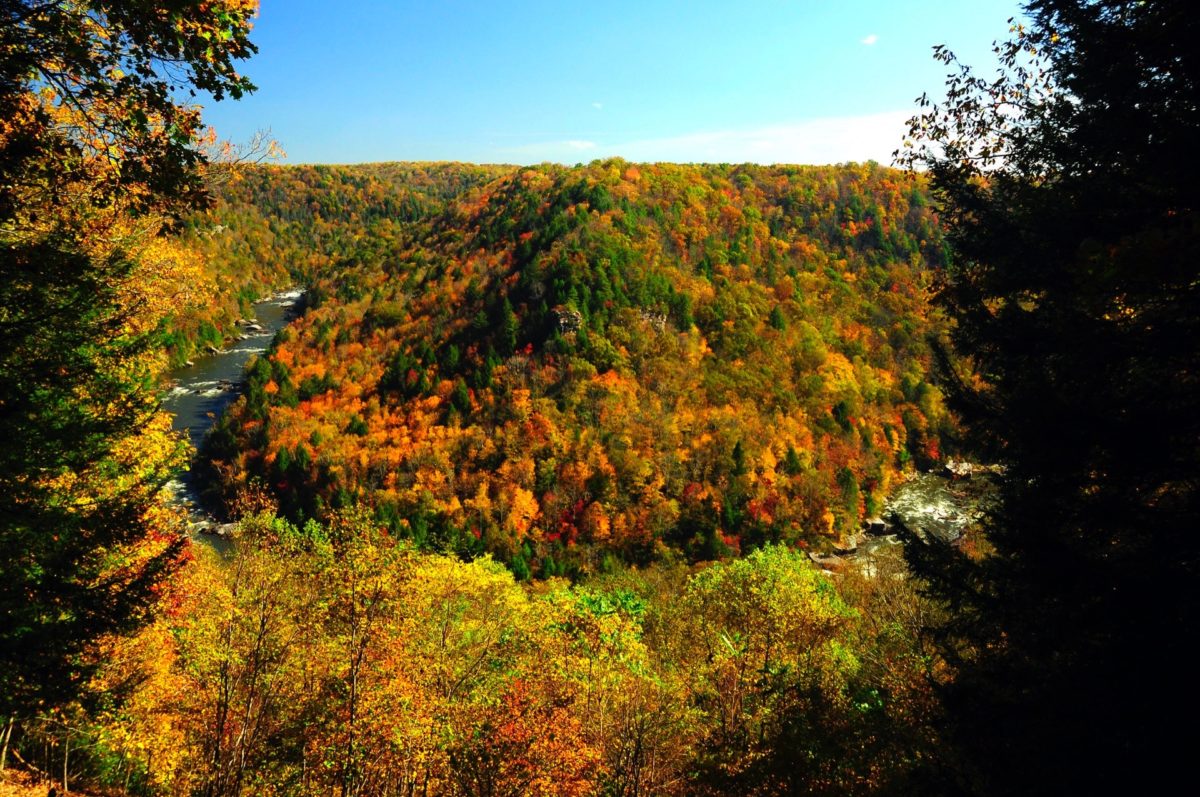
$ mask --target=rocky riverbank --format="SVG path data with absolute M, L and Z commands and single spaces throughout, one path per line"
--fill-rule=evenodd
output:
M 1004 473 L 1000 467 L 950 460 L 936 472 L 917 472 L 893 491 L 878 516 L 867 519 L 860 531 L 843 539 L 831 554 L 812 554 L 812 560 L 826 570 L 836 571 L 852 562 L 861 562 L 902 545 L 896 532 L 903 527 L 921 538 L 933 537 L 942 541 L 953 543 L 980 521 L 995 498 L 997 479 Z

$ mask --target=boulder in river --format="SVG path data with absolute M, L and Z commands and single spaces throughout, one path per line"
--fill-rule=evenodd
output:
M 889 523 L 879 516 L 875 516 L 866 519 L 863 524 L 864 530 L 867 534 L 874 536 L 882 536 L 890 534 L 892 530 Z
M 809 553 L 809 559 L 826 574 L 833 574 L 843 569 L 846 564 L 846 560 L 837 555 Z
M 834 545 L 834 552 L 840 556 L 846 556 L 855 554 L 859 546 L 859 535 L 855 534 L 849 534 L 842 538 L 839 542 Z
M 893 527 L 906 529 L 920 537 L 931 535 L 948 542 L 958 539 L 964 531 L 979 521 L 994 499 L 996 486 L 988 478 L 954 479 L 939 473 L 918 473 L 897 488 L 887 500 L 882 516 L 888 520 Z M 972 467 L 972 471 L 977 474 L 985 473 L 984 469 Z
M 946 473 L 952 480 L 963 480 L 970 479 L 974 473 L 976 467 L 972 463 L 965 461 L 956 461 L 952 459 L 948 459 L 944 466 Z

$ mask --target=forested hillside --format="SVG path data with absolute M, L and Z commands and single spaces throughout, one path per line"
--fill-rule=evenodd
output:
M 406 226 L 440 213 L 455 196 L 504 174 L 512 168 L 454 164 L 393 163 L 350 166 L 238 166 L 225 169 L 214 193 L 213 207 L 184 219 L 179 233 L 184 245 L 205 259 L 209 289 L 200 300 L 163 321 L 162 342 L 176 363 L 209 346 L 217 346 L 237 332 L 234 321 L 251 316 L 252 302 L 274 290 L 304 284 L 330 265 L 356 258 L 369 241 L 394 242 Z
M 164 342 L 178 360 L 201 345 L 219 345 L 257 296 L 288 284 L 306 286 L 308 309 L 251 369 L 244 396 L 214 431 L 208 449 L 237 525 L 228 557 L 183 540 L 177 514 L 155 504 L 173 547 L 152 604 L 127 628 L 46 646 L 48 658 L 71 655 L 71 674 L 47 679 L 54 701 L 13 712 L 0 741 L 32 776 L 61 771 L 61 781 L 135 794 L 498 793 L 594 794 L 897 793 L 938 779 L 933 682 L 943 664 L 918 637 L 929 607 L 912 589 L 895 554 L 832 581 L 798 548 L 827 549 L 858 528 L 907 468 L 939 459 L 951 425 L 931 384 L 929 340 L 945 327 L 928 302 L 934 273 L 947 259 L 923 178 L 874 165 L 821 167 L 635 165 L 614 159 L 576 168 L 401 164 L 348 167 L 234 167 L 207 210 L 184 214 L 159 244 L 187 256 L 186 288 L 142 342 L 149 353 Z M 151 431 L 168 442 L 161 416 Z
M 252 370 L 246 398 L 221 424 L 211 447 L 229 494 L 261 480 L 293 518 L 324 517 L 328 510 L 365 502 L 393 532 L 440 551 L 493 552 L 522 576 L 593 570 L 607 551 L 641 563 L 672 552 L 707 560 L 774 541 L 826 546 L 876 512 L 890 485 L 910 463 L 936 461 L 948 423 L 936 390 L 927 383 L 928 337 L 940 328 L 927 303 L 932 268 L 944 261 L 943 247 L 921 178 L 877 166 L 795 167 L 634 165 L 616 159 L 574 168 L 545 166 L 513 172 L 481 186 L 483 171 L 457 168 L 271 169 L 248 174 L 241 205 L 227 200 L 225 217 L 264 218 L 277 237 L 225 242 L 242 262 L 290 261 L 310 277 L 310 310 Z M 473 184 L 439 213 L 436 205 Z M 309 186 L 334 185 L 327 197 Z

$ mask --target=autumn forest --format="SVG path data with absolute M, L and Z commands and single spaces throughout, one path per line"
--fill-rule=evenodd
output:
M 284 166 L 273 140 L 222 145 L 180 93 L 193 88 L 230 102 L 255 90 L 240 63 L 254 53 L 255 0 L 174 3 L 0 0 L 0 795 L 185 795 L 961 795 L 1157 793 L 1187 752 L 1164 713 L 1192 711 L 1184 638 L 1196 621 L 1198 300 L 1194 135 L 1200 131 L 1197 62 L 1182 54 L 1200 18 L 1187 2 L 1033 0 L 997 53 L 1000 77 L 980 77 L 943 47 L 934 56 L 950 69 L 944 100 L 920 99 L 892 164 L 788 165 L 635 163 L 620 158 L 531 166 L 430 162 Z M 228 396 L 194 448 L 164 405 L 167 395 L 208 390 Z M 180 375 L 247 342 L 255 329 L 266 336 L 238 379 L 196 389 Z M 298 297 L 276 333 L 263 332 L 255 309 L 280 290 Z M 898 497 L 918 484 L 937 493 L 911 515 Z

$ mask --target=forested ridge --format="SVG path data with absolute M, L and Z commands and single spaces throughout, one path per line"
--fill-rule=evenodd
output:
M 210 449 L 232 492 L 255 481 L 274 491 L 291 518 L 323 517 L 329 510 L 365 502 L 393 532 L 439 550 L 494 553 L 524 576 L 593 569 L 605 552 L 646 564 L 671 551 L 699 561 L 774 541 L 827 547 L 878 511 L 889 487 L 913 462 L 934 463 L 949 422 L 927 377 L 930 355 L 927 339 L 941 329 L 927 302 L 932 269 L 945 253 L 921 178 L 873 165 L 817 168 L 693 167 L 603 161 L 584 167 L 523 169 L 473 190 L 419 224 L 373 224 L 356 249 L 311 272 L 310 310 L 252 370 L 246 398 L 223 421 Z M 288 169 L 271 173 L 286 185 Z

